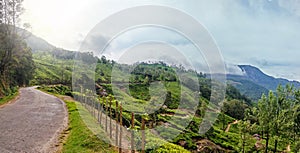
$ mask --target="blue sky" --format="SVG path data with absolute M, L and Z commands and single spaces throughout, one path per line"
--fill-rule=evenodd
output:
M 238 70 L 234 65 L 239 64 L 250 64 L 258 67 L 268 74 L 277 77 L 283 77 L 292 80 L 300 80 L 300 42 L 300 1 L 296 0 L 201 0 L 164 0 L 92 0 L 86 1 L 60 0 L 25 0 L 24 5 L 27 11 L 23 16 L 23 22 L 27 22 L 31 23 L 33 33 L 45 39 L 56 46 L 72 50 L 78 50 L 82 41 L 90 30 L 98 23 L 105 18 L 121 10 L 135 6 L 144 5 L 160 5 L 169 6 L 183 11 L 192 16 L 205 26 L 214 38 L 218 45 L 228 67 L 231 72 Z M 112 48 L 116 50 L 121 50 L 127 47 L 129 44 L 138 40 L 154 39 L 168 40 L 168 42 L 176 47 L 183 49 L 193 49 L 187 45 L 186 40 L 167 32 L 164 32 L 160 29 L 148 29 L 141 31 L 133 31 L 123 35 L 113 43 Z M 157 33 L 160 33 L 160 38 L 157 37 Z

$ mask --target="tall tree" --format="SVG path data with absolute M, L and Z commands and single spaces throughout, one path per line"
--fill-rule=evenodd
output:
M 240 124 L 239 129 L 240 137 L 239 141 L 240 140 L 239 144 L 240 152 L 245 153 L 245 152 L 249 152 L 250 150 L 249 146 L 253 147 L 253 144 L 252 144 L 248 141 L 252 139 L 250 138 L 253 137 L 249 134 L 252 130 L 254 125 L 255 124 L 251 125 L 250 121 L 245 121 L 241 120 L 239 126 Z
M 22 6 L 22 4 L 23 0 L 0 0 L 0 24 L 3 24 L 17 26 L 15 25 L 19 22 L 19 18 L 21 14 L 24 10 Z
M 274 140 L 274 148 L 273 153 L 277 152 L 279 140 L 283 140 L 290 141 L 293 137 L 297 136 L 290 131 L 296 132 L 297 118 L 299 113 L 298 111 L 300 106 L 298 101 L 300 98 L 296 95 L 300 95 L 295 92 L 294 88 L 288 85 L 284 88 L 279 85 L 275 94 L 271 91 L 267 97 L 263 95 L 263 96 L 259 101 L 257 110 L 258 112 L 258 121 L 266 140 L 266 147 L 265 152 L 267 153 L 268 151 L 269 139 L 272 137 Z
M 23 11 L 22 4 L 23 0 L 0 0 L 0 97 L 11 92 L 11 87 L 25 85 L 29 83 L 29 79 L 32 77 L 33 65 L 32 57 L 31 52 L 23 40 L 18 34 L 18 28 L 16 27 L 20 19 L 20 15 Z
M 265 138 L 264 138 L 266 141 L 265 153 L 268 153 L 268 149 L 270 136 L 270 132 L 271 128 L 270 129 L 271 124 L 272 114 L 270 104 L 271 106 L 270 101 L 274 99 L 273 91 L 269 93 L 269 98 L 268 98 L 264 95 L 261 96 L 263 97 L 259 100 L 258 105 L 258 110 L 257 108 L 259 124 L 262 130 L 262 136 L 265 136 Z

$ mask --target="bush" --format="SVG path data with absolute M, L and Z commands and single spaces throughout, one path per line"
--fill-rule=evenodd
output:
M 300 150 L 300 141 L 298 141 L 297 143 L 296 141 L 294 148 L 291 150 L 294 152 L 299 152 Z
M 167 143 L 163 145 L 158 148 L 154 149 L 148 152 L 153 153 L 180 153 L 178 152 L 183 153 L 190 153 L 189 151 L 184 149 L 183 147 L 170 143 Z
M 65 95 L 73 97 L 73 94 L 70 87 L 62 85 L 58 85 L 54 86 L 42 86 L 38 88 L 46 91 L 52 93 L 58 94 Z

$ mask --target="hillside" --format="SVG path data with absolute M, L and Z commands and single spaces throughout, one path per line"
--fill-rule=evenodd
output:
M 218 83 L 207 78 L 201 73 L 197 73 L 196 80 L 192 75 L 194 72 L 170 66 L 164 63 L 137 63 L 134 65 L 129 65 L 119 64 L 103 57 L 97 60 L 97 64 L 95 72 L 95 80 L 97 92 L 103 96 L 111 95 L 123 103 L 124 107 L 124 121 L 123 125 L 129 127 L 130 121 L 131 111 L 142 113 L 148 111 L 146 124 L 147 128 L 155 130 L 161 137 L 173 139 L 168 139 L 169 142 L 178 145 L 191 152 L 201 151 L 204 152 L 240 152 L 241 136 L 243 133 L 240 129 L 244 126 L 237 121 L 245 118 L 246 110 L 250 108 L 248 99 L 235 88 L 241 83 L 243 86 L 250 87 L 250 89 L 245 88 L 245 92 L 250 90 L 257 91 L 257 87 L 261 87 L 265 92 L 267 89 L 255 83 L 245 76 L 236 76 L 232 75 L 230 84 L 227 88 L 226 95 L 226 99 L 222 110 L 216 121 L 212 123 L 207 123 L 212 127 L 204 134 L 199 134 L 199 125 L 203 122 L 204 115 L 213 116 L 218 115 L 217 104 L 209 103 L 212 83 Z M 71 94 L 70 87 L 73 62 L 72 58 L 77 53 L 73 52 L 61 50 L 58 51 L 45 52 L 35 52 L 33 56 L 37 68 L 35 74 L 35 79 L 31 82 L 35 84 L 53 85 L 49 87 L 42 86 L 48 91 L 63 94 Z M 193 98 L 193 91 L 199 90 L 188 85 L 196 83 L 193 81 L 198 81 L 201 87 L 195 115 L 187 111 Z M 262 149 L 258 147 L 254 147 L 256 140 L 251 136 L 258 131 L 256 130 L 247 133 L 247 151 L 256 151 Z M 166 90 L 166 98 L 162 101 L 159 93 L 155 95 L 155 91 L 160 91 L 163 86 Z M 185 72 L 185 79 L 180 82 L 178 77 L 175 72 Z M 140 115 L 135 115 L 136 127 L 141 127 Z M 117 88 L 112 93 L 112 82 L 117 83 Z M 112 68 L 114 68 L 117 74 L 112 81 Z M 184 124 L 187 119 L 193 119 L 186 127 Z M 152 84 L 154 82 L 162 82 L 161 86 L 156 86 Z M 184 100 L 183 107 L 179 108 L 179 101 Z M 284 144 L 278 147 L 278 150 L 284 150 Z M 90 54 L 78 53 L 81 56 L 91 56 Z M 252 117 L 250 121 L 257 122 L 257 118 Z M 163 126 L 169 127 L 167 128 L 152 128 Z M 146 151 L 148 152 L 156 152 L 156 149 Z M 129 73 L 125 73 L 126 70 L 133 70 Z M 256 124 L 252 125 L 257 129 L 259 129 Z M 179 132 L 178 136 L 172 137 L 172 136 Z M 127 83 L 130 87 L 122 86 Z M 129 81 L 123 78 L 130 77 Z M 152 142 L 146 145 L 154 145 Z M 116 112 L 113 107 L 112 113 Z M 62 84 L 57 86 L 51 84 Z M 247 75 L 254 75 L 252 72 Z M 84 63 L 89 61 L 79 61 Z M 168 149 L 169 145 L 164 147 Z M 184 96 L 180 95 L 184 92 Z
M 294 85 L 294 87 L 299 88 L 300 86 L 300 82 L 294 81 L 290 81 L 286 79 L 280 78 L 275 78 L 264 73 L 259 69 L 253 66 L 247 65 L 238 65 L 238 66 L 245 74 L 245 78 L 259 85 L 264 87 L 269 90 L 275 91 L 278 85 L 280 84 L 284 86 L 288 84 Z
M 227 80 L 228 84 L 230 84 L 237 88 L 241 93 L 241 94 L 245 95 L 254 101 L 256 101 L 261 98 L 261 96 L 264 92 L 264 94 L 268 94 L 269 90 L 266 88 L 253 82 L 249 80 L 243 76 L 236 75 L 232 75 L 228 74 L 227 76 Z
M 296 88 L 300 88 L 300 83 L 296 81 L 290 81 L 286 79 L 278 78 L 273 77 L 266 74 L 259 69 L 253 66 L 247 65 L 238 65 L 239 69 L 240 68 L 243 73 L 243 75 L 230 74 L 227 75 L 227 79 L 228 83 L 239 89 L 240 92 L 255 101 L 256 101 L 262 97 L 260 96 L 264 93 L 266 96 L 270 90 L 275 91 L 278 85 L 286 86 L 288 84 L 292 85 Z
M 120 86 L 112 92 L 111 81 L 111 77 L 112 67 L 116 68 L 119 75 L 125 77 L 122 73 L 123 70 L 132 69 L 130 65 L 121 65 L 105 58 L 100 58 L 98 62 L 96 70 L 96 89 L 101 93 L 104 89 L 106 94 L 114 95 L 119 100 L 124 102 L 124 111 L 123 113 L 127 120 L 130 120 L 130 111 L 139 112 L 144 112 L 147 107 L 152 106 L 152 102 L 161 106 L 165 104 L 166 108 L 150 108 L 156 110 L 153 114 L 149 114 L 149 120 L 146 124 L 153 125 L 165 124 L 169 126 L 168 131 L 172 133 L 178 131 L 186 131 L 170 141 L 173 143 L 181 146 L 188 150 L 192 151 L 204 147 L 211 151 L 222 151 L 237 150 L 238 140 L 238 131 L 232 132 L 225 132 L 225 127 L 236 119 L 225 114 L 214 123 L 210 133 L 203 135 L 198 134 L 196 128 L 201 122 L 204 114 L 203 109 L 210 109 L 209 113 L 216 114 L 216 104 L 209 104 L 211 81 L 201 74 L 196 75 L 201 87 L 201 95 L 195 116 L 186 111 L 190 108 L 189 104 L 192 100 L 193 95 L 190 95 L 194 89 L 189 88 L 187 80 L 182 82 L 183 86 L 180 86 L 175 71 L 185 71 L 187 79 L 193 76 L 190 72 L 175 67 L 171 67 L 163 63 L 139 63 L 131 73 L 129 88 Z M 64 56 L 54 56 L 55 52 L 38 52 L 33 55 L 37 68 L 35 78 L 31 83 L 40 84 L 62 84 L 69 85 L 72 69 L 70 69 L 74 61 L 70 60 L 66 60 Z M 245 102 L 249 100 L 244 97 L 235 89 L 230 88 L 227 92 L 227 98 L 229 102 L 224 105 L 231 106 L 230 101 L 236 100 L 238 108 L 244 108 Z M 154 97 L 159 95 L 153 93 L 153 91 L 160 91 L 161 86 L 150 86 L 151 82 L 162 81 L 166 89 L 167 96 L 164 102 Z M 187 130 L 183 124 L 186 119 L 188 113 L 188 118 L 193 118 L 193 124 L 188 124 Z M 123 77 L 113 79 L 120 85 L 125 83 Z M 164 134 L 161 136 L 169 136 L 162 133 L 169 134 L 163 129 L 157 129 L 157 132 Z M 181 109 L 178 109 L 179 103 L 182 100 L 186 102 Z M 180 114 L 175 116 L 174 120 L 168 115 L 176 113 L 175 112 Z M 52 92 L 60 89 L 60 88 L 47 89 Z M 223 143 L 218 140 L 222 137 L 226 137 Z M 181 96 L 181 92 L 186 93 L 184 97 Z M 159 101 L 152 101 L 156 99 Z M 125 122 L 124 124 L 129 124 Z M 185 143 L 180 142 L 185 141 Z M 197 141 L 198 143 L 193 143 Z
M 21 28 L 17 28 L 18 32 L 19 35 L 23 38 L 25 38 L 25 41 L 27 44 L 31 49 L 33 53 L 37 51 L 51 51 L 55 49 L 56 47 L 52 45 L 45 40 L 39 37 L 38 37 L 30 32 L 26 30 Z

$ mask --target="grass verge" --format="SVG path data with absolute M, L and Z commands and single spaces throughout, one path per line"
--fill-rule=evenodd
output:
M 85 124 L 82 120 L 79 113 L 77 108 L 75 102 L 67 101 L 65 101 L 68 108 L 69 116 L 69 126 L 68 130 L 69 134 L 65 143 L 64 143 L 62 152 L 67 153 L 75 153 L 73 152 L 80 153 L 111 153 L 116 152 L 115 149 L 108 144 L 102 141 L 87 128 Z
M 0 106 L 5 104 L 16 98 L 18 96 L 19 92 L 17 92 L 13 94 L 2 98 L 0 98 Z

